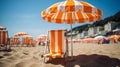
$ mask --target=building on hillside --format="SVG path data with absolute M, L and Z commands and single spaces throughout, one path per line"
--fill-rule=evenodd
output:
M 94 36 L 94 27 L 90 27 L 88 30 L 88 36 Z
M 88 31 L 81 31 L 83 32 L 78 34 L 80 35 L 77 35 L 81 38 L 84 38 L 88 36 Z

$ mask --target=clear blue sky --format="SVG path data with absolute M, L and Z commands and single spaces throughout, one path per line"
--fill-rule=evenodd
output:
M 28 32 L 28 33 L 36 38 L 37 38 L 38 35 L 42 34 L 46 34 L 48 30 L 53 29 L 67 29 L 65 28 L 69 29 L 71 27 L 67 24 L 61 24 L 49 23 L 45 21 L 41 18 L 41 14 L 40 16 L 42 10 L 47 8 L 53 4 L 57 2 L 65 1 L 63 0 L 0 0 L 0 26 L 4 26 L 7 27 L 8 33 L 9 31 L 9 36 L 12 36 L 17 32 L 23 31 Z M 89 3 L 95 6 L 103 11 L 103 16 L 102 20 L 103 19 L 109 16 L 113 15 L 117 12 L 120 11 L 120 6 L 119 8 L 120 0 L 82 0 Z M 81 24 L 74 24 L 73 27 L 80 25 Z

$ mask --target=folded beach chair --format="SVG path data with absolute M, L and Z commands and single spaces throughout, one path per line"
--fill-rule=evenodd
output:
M 19 38 L 15 37 L 13 39 L 13 45 L 18 45 L 19 43 Z
M 0 47 L 5 47 L 5 49 L 7 49 L 8 39 L 8 32 L 5 30 L 0 30 Z
M 68 56 L 68 49 L 67 38 L 65 38 L 65 32 L 67 31 L 63 30 L 50 30 L 49 33 L 49 38 L 47 39 L 49 39 L 45 49 L 44 55 L 43 53 L 42 57 L 44 58 L 44 62 L 46 62 L 45 59 L 46 58 L 52 59 L 57 58 L 64 58 Z M 48 51 L 47 52 L 47 50 L 48 50 Z
M 34 46 L 33 41 L 34 41 L 33 38 L 29 38 L 28 43 L 29 46 Z

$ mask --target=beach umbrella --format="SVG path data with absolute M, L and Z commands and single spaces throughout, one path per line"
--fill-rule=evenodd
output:
M 22 44 L 31 45 L 32 45 L 33 41 L 33 37 L 29 35 L 23 35 L 25 36 L 21 36 L 23 37 L 22 42 Z
M 26 32 L 18 32 L 14 34 L 15 37 L 19 37 L 20 41 L 23 42 L 20 40 L 24 40 L 23 36 L 28 35 L 28 33 Z
M 86 41 L 88 43 L 92 43 L 94 39 L 95 38 L 85 38 L 84 41 Z
M 94 38 L 94 39 L 99 40 L 104 39 L 108 39 L 104 36 L 97 36 L 95 37 Z
M 47 40 L 47 35 L 40 35 L 39 34 L 38 39 L 40 42 L 43 41 Z
M 72 24 L 76 23 L 80 23 L 81 24 L 87 22 L 93 22 L 101 19 L 102 17 L 102 11 L 94 6 L 86 2 L 73 0 L 67 0 L 65 1 L 56 3 L 46 9 L 41 12 L 41 17 L 45 20 L 49 22 L 54 22 L 58 24 L 64 24 L 62 23 L 70 24 L 71 32 L 71 54 L 73 57 L 73 51 L 72 36 Z
M 119 39 L 120 37 L 120 35 L 112 35 L 108 38 L 111 39 Z
M 18 32 L 13 35 L 15 36 L 21 36 L 28 35 L 28 33 L 26 32 Z
M 32 36 L 28 35 L 25 35 L 21 37 L 25 38 L 34 38 Z
M 0 26 L 0 30 L 6 30 L 6 27 Z

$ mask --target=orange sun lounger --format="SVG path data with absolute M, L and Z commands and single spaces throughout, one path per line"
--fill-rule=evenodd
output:
M 13 45 L 18 45 L 19 43 L 19 38 L 15 37 L 13 39 Z
M 1 31 L 0 32 L 0 47 L 6 46 L 8 42 L 8 32 L 3 30 Z
M 50 30 L 49 33 L 49 42 L 48 43 L 50 44 L 47 44 L 48 48 L 48 51 L 45 51 L 43 55 L 41 56 L 44 57 L 44 61 L 45 63 L 45 58 L 65 58 L 67 56 L 68 52 L 69 51 L 65 48 L 68 48 L 67 43 L 66 44 L 67 39 L 65 37 L 65 30 Z M 45 50 L 47 50 L 46 48 Z

